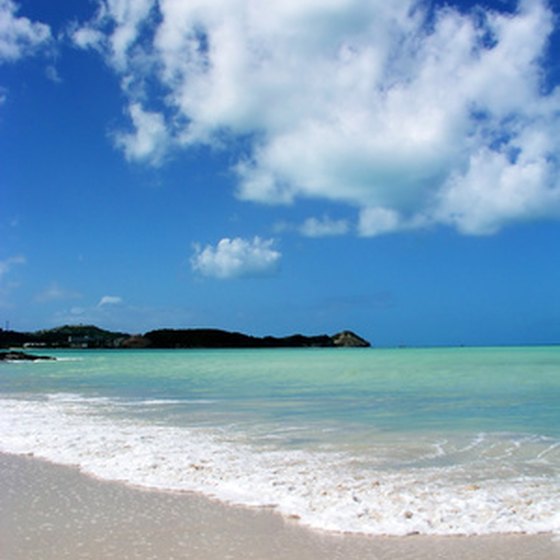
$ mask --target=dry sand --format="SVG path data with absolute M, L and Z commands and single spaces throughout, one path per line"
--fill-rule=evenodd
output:
M 97 480 L 82 474 L 76 469 L 58 466 L 34 459 L 0 454 L 0 560 L 172 560 L 185 559 L 208 560 L 353 560 L 433 560 L 443 558 L 457 560 L 558 560 L 560 556 L 560 539 L 550 535 L 527 536 L 513 535 L 482 537 L 424 537 L 384 538 L 326 534 L 309 530 L 270 511 L 225 506 L 198 495 L 169 493 L 136 489 L 122 484 Z

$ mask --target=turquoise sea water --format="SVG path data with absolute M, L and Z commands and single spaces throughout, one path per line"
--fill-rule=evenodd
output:
M 222 350 L 154 351 L 60 351 L 57 361 L 0 365 L 0 451 L 33 454 L 59 463 L 80 465 L 83 470 L 104 478 L 158 488 L 199 491 L 229 502 L 271 506 L 312 526 L 328 530 L 386 534 L 458 534 L 560 531 L 560 347 L 523 348 Z

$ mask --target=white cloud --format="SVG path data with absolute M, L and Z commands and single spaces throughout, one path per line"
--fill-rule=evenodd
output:
M 489 234 L 512 222 L 560 215 L 560 88 L 550 91 L 545 86 L 545 51 L 556 19 L 546 0 L 520 1 L 515 14 L 479 9 L 470 13 L 447 6 L 437 8 L 429 24 L 421 0 L 393 2 L 382 0 L 305 0 L 268 3 L 265 11 L 257 0 L 191 0 L 185 3 L 178 0 L 112 0 L 101 3 L 97 17 L 75 32 L 76 41 L 86 44 L 103 45 L 108 61 L 118 73 L 129 101 L 134 132 L 117 136 L 117 143 L 129 159 L 160 164 L 169 148 L 202 144 L 226 145 L 242 137 L 247 148 L 233 167 L 238 180 L 237 194 L 241 199 L 269 203 L 290 203 L 300 198 L 328 199 L 360 209 L 359 234 L 371 235 L 441 223 L 471 234 Z M 156 79 L 166 94 L 154 100 L 143 86 L 147 78 Z
M 13 62 L 19 59 L 32 54 L 42 45 L 46 44 L 51 38 L 51 34 L 49 26 L 39 22 L 33 22 L 25 17 L 18 17 L 19 6 L 12 0 L 0 0 L 0 63 L 5 62 Z
M 282 254 L 273 248 L 274 240 L 265 240 L 255 236 L 251 241 L 240 238 L 222 238 L 215 247 L 208 245 L 203 248 L 195 246 L 195 253 L 191 260 L 192 269 L 204 276 L 224 279 L 240 277 L 269 275 L 276 270 Z
M 145 111 L 139 103 L 133 103 L 129 108 L 129 112 L 134 128 L 133 133 L 125 133 L 121 132 L 115 135 L 115 141 L 116 145 L 123 149 L 127 159 L 132 160 L 145 161 L 157 165 L 161 163 L 167 151 L 170 141 L 168 133 L 163 116 L 158 113 Z
M 320 219 L 313 217 L 306 219 L 299 229 L 302 234 L 307 237 L 316 237 L 337 236 L 346 234 L 349 230 L 349 225 L 348 221 L 343 219 L 335 220 L 332 219 L 327 216 Z
M 114 296 L 106 295 L 101 298 L 97 306 L 100 307 L 108 306 L 119 305 L 123 303 L 123 299 L 122 298 L 118 296 Z
M 105 40 L 105 34 L 94 28 L 87 26 L 84 27 L 78 28 L 70 30 L 70 36 L 76 46 L 83 49 L 91 48 L 97 50 L 102 50 L 103 44 Z
M 109 62 L 119 71 L 126 71 L 128 64 L 127 58 L 136 54 L 128 52 L 136 41 L 143 26 L 149 22 L 150 14 L 156 4 L 156 0 L 98 0 L 98 11 L 90 23 L 80 26 L 75 26 L 70 31 L 71 38 L 78 47 L 86 49 L 91 48 L 104 52 Z
M 136 40 L 141 30 L 142 26 L 150 16 L 151 11 L 156 4 L 156 0 L 107 0 L 105 4 L 106 16 L 114 25 L 110 39 L 111 54 L 114 64 L 119 68 L 125 68 L 127 65 L 127 58 L 129 54 L 129 50 Z
M 396 231 L 401 228 L 399 216 L 394 210 L 380 207 L 367 207 L 362 210 L 360 214 L 358 228 L 360 235 L 365 236 L 375 236 Z
M 497 232 L 503 223 L 515 220 L 536 218 L 555 215 L 560 217 L 560 190 L 557 185 L 557 170 L 552 162 L 543 157 L 533 158 L 520 157 L 517 161 L 511 162 L 505 154 L 484 149 L 470 157 L 469 168 L 464 174 L 451 177 L 441 195 L 441 203 L 439 207 L 441 214 L 441 221 L 451 223 L 464 233 L 479 234 L 491 234 Z

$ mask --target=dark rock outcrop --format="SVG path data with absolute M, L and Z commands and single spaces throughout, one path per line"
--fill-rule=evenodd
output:
M 346 330 L 333 336 L 332 338 L 334 346 L 341 347 L 371 347 L 370 343 L 364 339 L 360 337 L 351 331 Z
M 55 360 L 56 358 L 48 356 L 42 356 L 30 354 L 24 352 L 18 351 L 2 351 L 0 354 L 0 361 L 28 361 L 51 360 Z

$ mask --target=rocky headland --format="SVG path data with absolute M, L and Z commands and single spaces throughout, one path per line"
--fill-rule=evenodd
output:
M 267 336 L 257 337 L 238 332 L 233 332 L 217 329 L 160 329 L 133 335 L 121 332 L 113 332 L 90 325 L 65 326 L 28 333 L 0 329 L 0 347 L 7 348 L 19 347 L 36 349 L 43 348 L 151 348 L 155 349 L 220 348 L 300 348 L 317 347 L 321 348 L 350 347 L 370 347 L 369 342 L 351 331 L 346 330 L 334 335 L 319 335 L 309 336 L 298 334 L 282 337 Z

